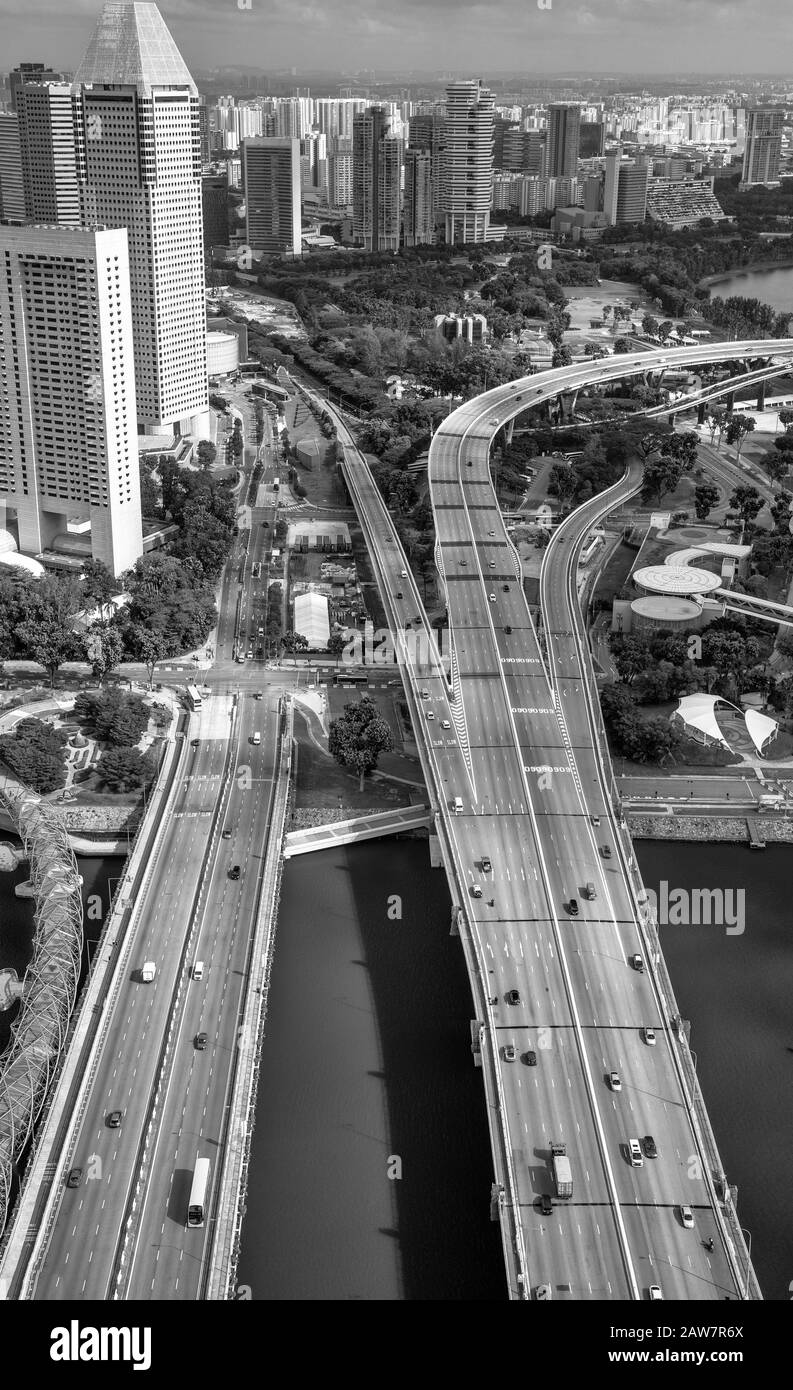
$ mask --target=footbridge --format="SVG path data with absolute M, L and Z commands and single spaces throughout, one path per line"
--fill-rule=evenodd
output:
M 286 834 L 283 851 L 284 859 L 329 848 L 333 846 L 378 838 L 426 827 L 431 825 L 433 817 L 428 807 L 421 805 L 366 815 L 332 823 L 304 828 Z

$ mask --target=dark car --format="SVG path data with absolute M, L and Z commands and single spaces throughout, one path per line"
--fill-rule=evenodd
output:
M 107 1118 L 107 1125 L 111 1128 L 116 1128 L 120 1127 L 122 1119 L 122 1110 L 115 1110 L 109 1114 Z
M 241 870 L 239 865 L 234 865 L 229 871 L 228 877 L 232 880 L 237 880 L 240 878 Z
M 571 916 L 578 916 L 579 910 L 577 899 L 571 898 L 568 904 L 568 911 Z
M 196 1050 L 205 1050 L 207 1042 L 207 1032 L 200 1032 L 195 1035 L 194 1044 Z
M 542 1194 L 540 1198 L 540 1210 L 543 1215 L 548 1215 L 552 1214 L 553 1208 L 553 1204 L 550 1195 L 546 1194 Z
M 608 844 L 604 844 L 601 848 L 601 853 L 604 858 L 608 860 L 611 856 L 611 849 Z
M 511 1005 L 517 1005 L 520 1001 L 519 991 L 516 989 L 511 989 L 506 993 L 505 998 L 506 1002 Z
M 645 1155 L 649 1158 L 653 1159 L 658 1156 L 658 1151 L 653 1136 L 649 1135 L 644 1136 L 642 1143 Z
M 483 855 L 481 861 L 481 867 L 483 872 L 488 873 L 492 871 L 492 865 L 490 860 L 487 855 Z
M 74 1167 L 69 1173 L 67 1181 L 67 1187 L 72 1188 L 77 1188 L 81 1183 L 83 1171 L 81 1167 Z
M 195 748 L 200 745 L 200 738 L 195 738 L 191 740 L 191 747 Z
M 532 1050 L 528 1050 L 524 1053 L 523 1058 L 524 1064 L 530 1066 L 537 1066 L 537 1059 L 536 1052 Z
M 504 625 L 504 633 L 507 635 L 511 635 L 512 629 L 511 625 Z
M 225 827 L 222 832 L 222 838 L 226 839 L 230 839 L 232 835 L 232 831 L 229 827 Z
M 510 587 L 507 583 L 503 585 L 503 590 L 504 592 L 508 592 L 510 591 Z
M 402 599 L 403 595 L 402 591 L 397 591 L 396 596 L 397 599 Z

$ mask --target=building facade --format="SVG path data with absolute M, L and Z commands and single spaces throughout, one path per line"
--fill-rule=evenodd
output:
M 80 188 L 78 179 L 75 128 L 76 107 L 70 84 L 53 81 L 21 82 L 16 91 L 17 108 L 20 124 L 20 143 L 25 200 L 28 217 L 37 222 L 76 226 L 81 225 Z
M 0 361 L 0 497 L 16 518 L 20 551 L 36 556 L 48 551 L 73 520 L 90 521 L 92 557 L 105 563 L 116 577 L 131 567 L 143 552 L 137 450 L 135 378 L 127 230 L 26 227 L 0 227 L 0 339 L 11 348 Z
M 299 139 L 286 137 L 262 138 L 243 141 L 243 176 L 245 192 L 247 242 L 253 251 L 263 254 L 288 254 L 300 256 L 301 249 L 301 160 Z
M 559 104 L 552 104 L 548 111 L 548 138 L 546 171 L 549 177 L 575 177 L 577 173 L 580 145 L 581 112 L 579 107 Z
M 431 170 L 432 158 L 428 150 L 408 148 L 405 155 L 404 182 L 404 208 L 403 212 L 404 246 L 409 247 L 433 243 L 435 236 L 435 224 L 433 206 L 433 191 Z
M 20 136 L 19 115 L 15 112 L 0 112 L 0 218 L 23 220 L 26 215 Z
M 741 186 L 750 187 L 758 185 L 773 186 L 778 185 L 782 142 L 783 109 L 758 108 L 750 111 L 748 117 Z
M 444 145 L 441 161 L 439 208 L 444 220 L 444 237 L 447 244 L 487 241 L 492 199 L 492 168 L 494 137 L 494 99 L 491 92 L 478 81 L 462 81 L 446 87 L 446 111 L 444 127 Z
M 367 251 L 390 250 L 399 250 L 401 226 L 401 185 L 402 141 L 392 133 L 388 111 L 382 106 L 373 106 L 353 117 L 352 177 L 353 231 L 355 241 Z

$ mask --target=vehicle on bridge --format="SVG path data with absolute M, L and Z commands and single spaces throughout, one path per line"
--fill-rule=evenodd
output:
M 113 1110 L 107 1117 L 107 1125 L 111 1128 L 119 1128 L 121 1125 L 123 1112 L 120 1110 Z
M 505 1001 L 511 1005 L 516 1005 L 520 1003 L 520 997 L 518 989 L 510 989 L 505 995 Z
M 82 1175 L 83 1171 L 81 1167 L 74 1167 L 69 1173 L 67 1181 L 67 1188 L 78 1188 L 82 1179 Z
M 206 1202 L 210 1173 L 210 1158 L 198 1156 L 196 1162 L 188 1207 L 187 1220 L 188 1227 L 202 1227 L 204 1223 Z
M 567 906 L 568 913 L 572 916 L 578 916 L 579 910 L 577 899 L 571 898 Z
M 231 867 L 228 873 L 229 880 L 239 880 L 241 873 L 240 865 L 236 864 Z
M 609 1084 L 612 1092 L 617 1093 L 622 1091 L 622 1084 L 620 1076 L 617 1071 L 612 1071 L 609 1076 Z
M 632 1166 L 643 1166 L 643 1156 L 641 1147 L 637 1139 L 630 1139 L 627 1144 L 628 1157 L 629 1161 Z
M 154 961 L 145 961 L 141 969 L 141 978 L 142 982 L 150 982 L 154 980 L 156 972 L 156 966 Z
M 640 973 L 644 973 L 644 964 L 642 956 L 636 952 L 630 958 L 630 963 L 633 969 Z
M 566 1149 L 566 1145 L 558 1143 L 551 1145 L 551 1160 L 557 1197 L 564 1199 L 572 1197 L 573 1191 L 572 1171 Z
M 593 882 L 587 882 L 583 891 L 583 896 L 588 900 L 594 900 L 596 897 L 596 890 Z

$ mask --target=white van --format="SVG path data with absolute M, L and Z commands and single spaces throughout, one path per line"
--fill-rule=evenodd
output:
M 252 736 L 252 744 L 256 746 L 260 745 L 261 741 L 261 736 L 260 732 L 255 732 Z
M 457 814 L 461 814 L 463 811 L 463 804 L 461 796 L 455 796 L 453 805 L 454 813 Z
M 199 960 L 195 962 L 193 969 L 193 979 L 198 980 L 202 979 L 204 970 L 204 962 Z

